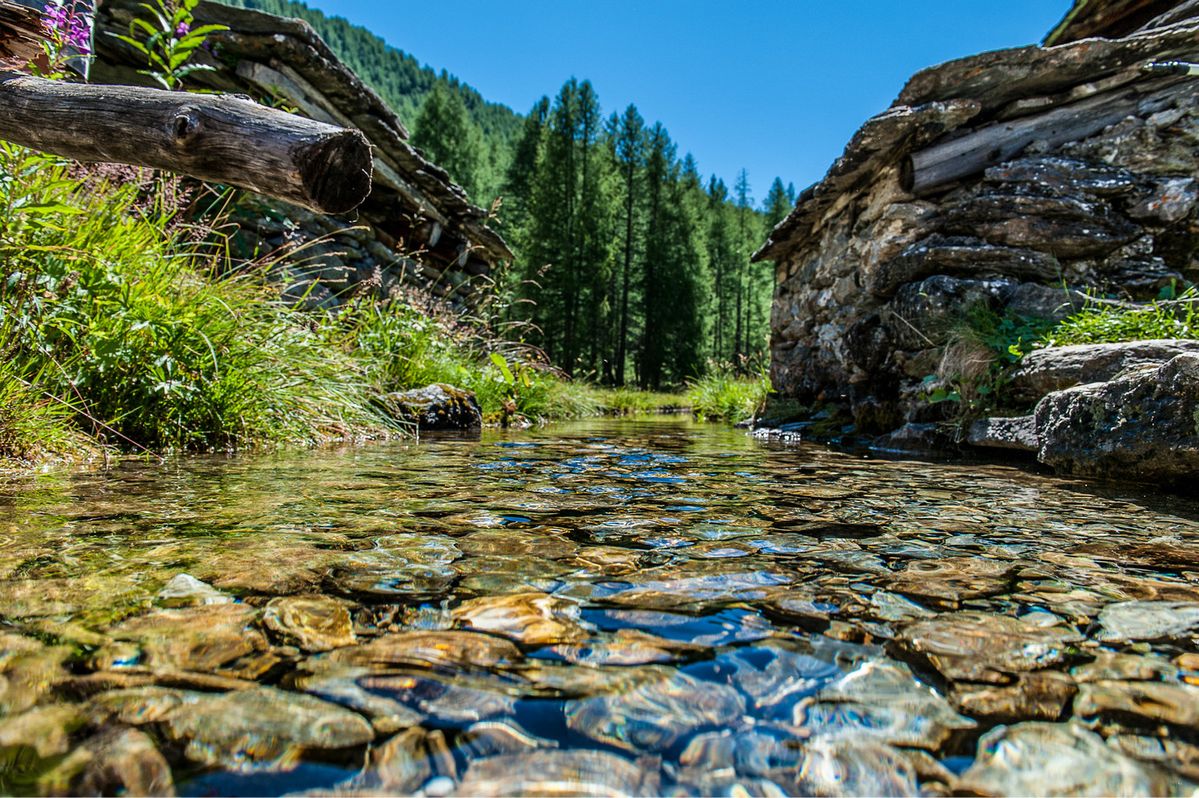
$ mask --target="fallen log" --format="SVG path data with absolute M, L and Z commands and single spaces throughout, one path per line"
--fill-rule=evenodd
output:
M 372 181 L 372 150 L 362 132 L 300 117 L 233 96 L 190 94 L 138 87 L 87 85 L 50 81 L 10 71 L 0 71 L 0 139 L 80 161 L 123 163 L 185 174 L 202 180 L 233 185 L 326 213 L 346 213 L 358 207 L 370 193 Z

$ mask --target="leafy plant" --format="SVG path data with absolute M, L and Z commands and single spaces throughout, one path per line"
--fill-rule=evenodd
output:
M 41 77 L 57 80 L 65 79 L 70 73 L 67 65 L 73 60 L 79 59 L 85 62 L 91 58 L 91 25 L 79 0 L 64 2 L 60 0 L 49 0 L 41 17 L 44 36 L 42 43 L 42 56 L 28 65 L 29 71 Z
M 999 314 L 981 303 L 968 309 L 962 320 L 952 329 L 936 373 L 925 376 L 923 383 L 926 400 L 934 405 L 947 402 L 959 405 L 958 414 L 965 418 L 979 415 L 1004 403 L 1004 390 L 1008 384 L 1011 367 L 1036 345 L 1053 325 L 1051 321 L 1007 313 Z
M 187 76 L 196 72 L 212 70 L 213 66 L 190 63 L 197 50 L 203 46 L 211 34 L 229 29 L 223 25 L 194 26 L 194 11 L 201 0 L 153 0 L 139 4 L 148 16 L 134 18 L 130 23 L 128 35 L 114 34 L 117 38 L 137 51 L 146 59 L 149 68 L 138 72 L 153 79 L 168 90 L 178 90 Z

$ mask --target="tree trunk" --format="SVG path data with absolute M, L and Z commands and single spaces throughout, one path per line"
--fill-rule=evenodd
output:
M 0 138 L 28 147 L 85 162 L 116 162 L 182 173 L 203 180 L 237 186 L 326 213 L 346 213 L 359 206 L 371 191 L 373 153 L 363 133 L 295 116 L 236 97 L 179 93 L 137 87 L 81 85 L 41 79 L 14 72 L 0 72 Z
M 6 0 L 0 0 L 0 68 L 6 66 L 23 66 L 42 53 L 41 45 L 42 27 L 40 14 L 35 10 Z

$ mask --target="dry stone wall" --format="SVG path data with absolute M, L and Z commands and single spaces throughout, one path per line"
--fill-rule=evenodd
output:
M 1059 319 L 1079 308 L 1086 292 L 1100 292 L 1132 302 L 1156 297 L 1164 286 L 1198 277 L 1199 212 L 1199 80 L 1144 70 L 1147 61 L 1199 57 L 1199 23 L 1185 18 L 1171 26 L 1143 31 L 1119 40 L 1088 40 L 1051 48 L 1033 47 L 985 54 L 936 67 L 914 76 L 892 108 L 867 122 L 822 182 L 804 192 L 793 214 L 776 229 L 757 257 L 777 263 L 777 289 L 772 318 L 772 374 L 777 390 L 804 403 L 840 403 L 851 409 L 859 432 L 883 433 L 909 423 L 938 421 L 947 409 L 927 402 L 925 378 L 937 371 L 956 326 L 974 307 L 1026 318 Z

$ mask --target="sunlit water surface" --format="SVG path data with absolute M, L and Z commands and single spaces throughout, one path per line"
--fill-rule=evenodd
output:
M 1014 468 L 883 461 L 816 448 L 772 448 L 731 429 L 664 420 L 588 422 L 539 430 L 336 450 L 122 464 L 104 473 L 44 475 L 0 483 L 0 792 L 427 794 L 946 794 L 950 792 L 1190 794 L 1199 775 L 1199 507 L 1190 500 L 1101 489 Z

